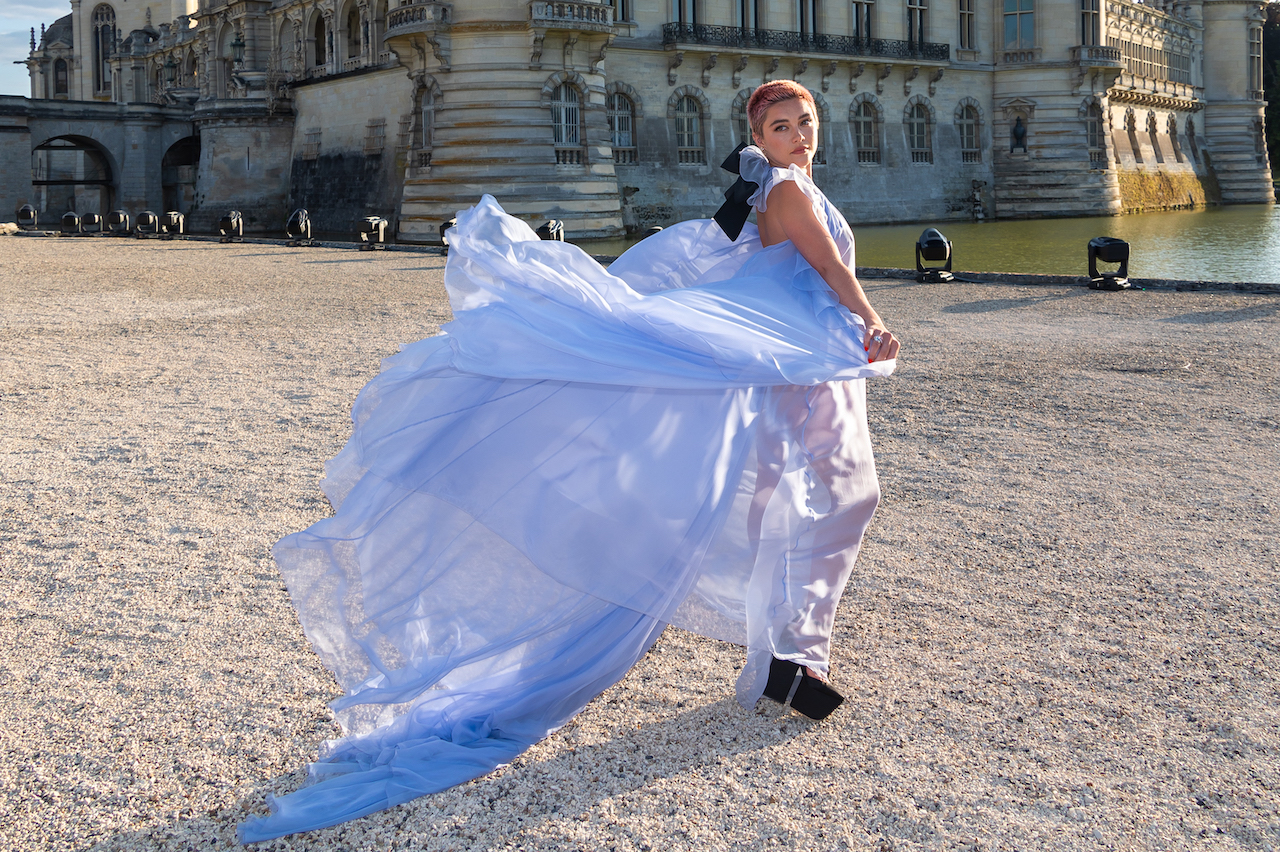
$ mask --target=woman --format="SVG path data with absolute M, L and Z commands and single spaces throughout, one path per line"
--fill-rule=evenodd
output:
M 273 813 L 240 827 L 246 843 L 335 824 L 483 775 L 563 725 L 639 660 L 669 622 L 749 647 L 737 697 L 748 709 L 766 694 L 818 719 L 833 710 L 840 697 L 825 682 L 834 609 L 879 496 L 865 422 L 863 377 L 891 373 L 898 346 L 853 278 L 853 234 L 809 178 L 818 123 L 812 97 L 794 82 L 776 82 L 758 88 L 748 107 L 757 148 L 742 151 L 742 178 L 754 183 L 759 226 L 733 242 L 710 220 L 682 223 L 644 241 L 605 270 L 572 245 L 543 241 L 488 196 L 457 219 L 445 279 L 455 316 L 443 334 L 405 347 L 362 392 L 353 410 L 354 436 L 328 467 L 324 486 L 336 515 L 279 542 L 274 551 L 307 635 L 347 693 L 331 705 L 348 736 L 326 744 L 310 773 L 316 783 L 270 803 Z

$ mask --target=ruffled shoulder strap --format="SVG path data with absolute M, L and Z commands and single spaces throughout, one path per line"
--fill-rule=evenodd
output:
M 795 181 L 810 200 L 818 203 L 824 197 L 806 173 L 793 164 L 785 168 L 772 167 L 760 149 L 755 145 L 745 147 L 740 154 L 739 166 L 741 179 L 757 184 L 760 188 L 749 198 L 749 203 L 758 211 L 764 212 L 767 208 L 767 198 L 772 189 L 782 182 L 788 180 Z

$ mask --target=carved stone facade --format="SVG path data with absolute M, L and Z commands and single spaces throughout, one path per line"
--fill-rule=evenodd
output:
M 402 241 L 435 241 L 440 224 L 487 191 L 529 221 L 560 217 L 574 236 L 603 236 L 714 212 L 729 179 L 717 165 L 746 136 L 745 99 L 763 81 L 789 77 L 811 89 L 819 106 L 822 139 L 814 177 L 854 222 L 1107 214 L 1211 203 L 1266 202 L 1273 197 L 1261 131 L 1261 4 L 1255 0 L 1020 0 L 1011 4 L 994 0 L 673 0 L 659 4 L 625 0 L 474 0 L 465 4 L 412 0 L 176 0 L 161 6 L 105 0 L 71 0 L 72 13 L 44 31 L 29 58 L 33 99 L 155 104 L 188 111 L 197 138 L 191 186 L 179 194 L 197 228 L 238 206 L 258 229 L 276 229 L 290 207 L 307 206 L 320 229 L 345 232 L 356 218 L 375 212 L 393 219 Z

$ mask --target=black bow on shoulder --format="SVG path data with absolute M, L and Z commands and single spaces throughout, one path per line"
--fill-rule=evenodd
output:
M 735 183 L 725 191 L 726 201 L 712 217 L 731 240 L 736 241 L 740 234 L 751 212 L 751 207 L 748 202 L 750 198 L 759 188 L 759 183 L 745 181 L 740 175 Z M 737 146 L 721 165 L 722 169 L 734 174 L 740 174 L 740 153 L 749 143 L 743 142 Z

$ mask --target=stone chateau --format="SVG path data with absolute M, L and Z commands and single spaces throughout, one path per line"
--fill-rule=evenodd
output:
M 386 216 L 402 241 L 435 242 L 440 223 L 487 192 L 528 221 L 563 218 L 570 236 L 605 236 L 714 212 L 730 179 L 717 165 L 747 134 L 745 104 L 753 88 L 771 79 L 796 79 L 813 93 L 821 111 L 821 145 L 814 177 L 854 222 L 1107 214 L 1204 204 L 1268 202 L 1273 196 L 1262 130 L 1262 4 L 1247 0 L 569 0 L 70 0 L 70 14 L 31 34 L 31 98 L 0 97 L 0 216 L 32 201 L 51 222 L 67 211 L 181 210 L 195 229 L 211 230 L 224 211 L 243 210 L 249 229 L 279 231 L 292 208 L 307 207 L 318 230 L 351 232 L 354 220 L 373 213 Z

